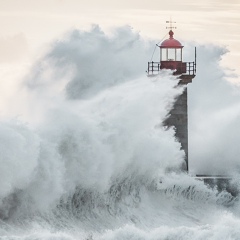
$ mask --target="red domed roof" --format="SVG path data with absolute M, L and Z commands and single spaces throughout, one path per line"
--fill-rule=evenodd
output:
M 161 48 L 183 48 L 183 47 L 179 41 L 173 38 L 173 34 L 174 34 L 172 30 L 169 31 L 169 37 L 170 35 L 169 39 L 164 40 L 161 44 L 160 47 Z

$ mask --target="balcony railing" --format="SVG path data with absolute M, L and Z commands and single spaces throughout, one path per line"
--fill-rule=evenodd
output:
M 148 69 L 147 71 L 148 75 L 154 75 L 158 74 L 161 69 L 168 69 L 175 70 L 174 73 L 174 75 L 188 75 L 195 76 L 196 72 L 196 63 L 194 62 L 188 62 L 170 61 L 163 61 L 161 62 L 148 62 Z

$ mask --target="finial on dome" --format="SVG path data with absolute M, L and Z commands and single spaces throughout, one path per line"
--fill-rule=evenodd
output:
M 169 39 L 173 39 L 174 32 L 171 30 L 169 32 Z

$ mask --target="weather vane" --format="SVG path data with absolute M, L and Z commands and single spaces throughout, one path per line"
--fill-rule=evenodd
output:
M 170 21 L 166 21 L 166 23 L 167 23 L 171 26 L 166 27 L 166 29 L 171 29 L 169 30 L 176 29 L 176 27 L 172 25 L 176 23 L 177 22 L 173 21 L 172 20 L 170 17 Z

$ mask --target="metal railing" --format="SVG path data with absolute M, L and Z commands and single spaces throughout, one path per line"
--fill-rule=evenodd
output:
M 195 75 L 196 73 L 196 63 L 194 62 L 186 62 L 186 75 Z
M 159 73 L 160 69 L 160 62 L 155 62 L 151 61 L 153 62 L 148 62 L 148 69 L 147 73 L 150 74 L 155 74 Z
M 194 75 L 195 77 L 196 71 L 196 63 L 194 62 L 179 62 L 176 68 L 175 75 L 181 75 L 179 74 L 186 75 Z M 174 70 L 173 68 L 163 67 L 161 67 L 161 63 L 159 62 L 155 62 L 151 61 L 153 62 L 148 62 L 148 69 L 147 71 L 148 75 L 153 75 L 158 74 L 160 70 L 165 68 L 166 69 L 170 69 Z

